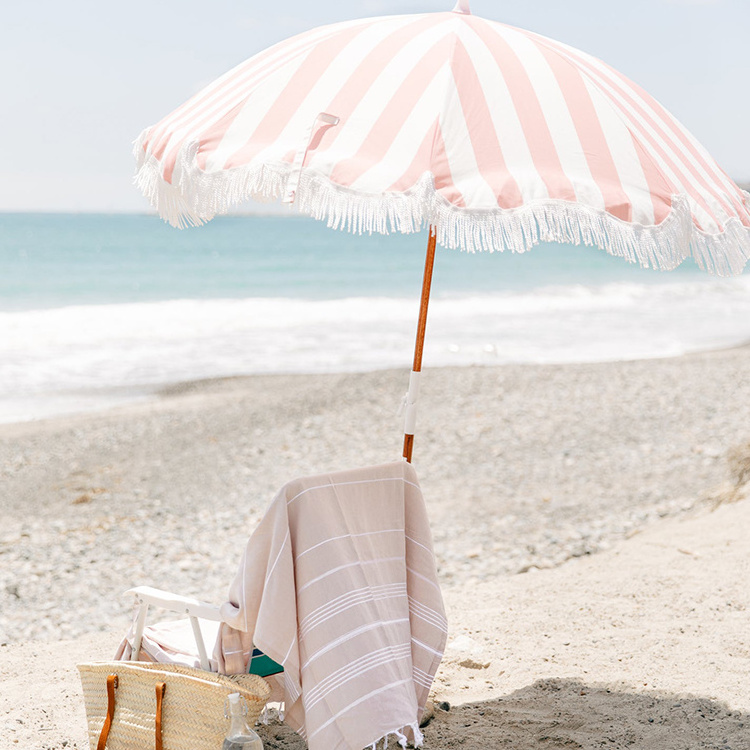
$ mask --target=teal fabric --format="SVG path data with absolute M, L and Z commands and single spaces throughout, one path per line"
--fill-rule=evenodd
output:
M 263 677 L 283 672 L 283 667 L 257 648 L 254 648 L 252 656 L 250 660 L 248 671 L 250 674 L 254 674 Z

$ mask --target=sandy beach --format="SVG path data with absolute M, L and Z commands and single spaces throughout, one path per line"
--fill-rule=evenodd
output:
M 750 749 L 750 698 L 746 689 L 749 660 L 750 507 L 740 461 L 749 453 L 750 349 L 745 347 L 669 359 L 597 364 L 449 368 L 425 370 L 414 460 L 429 509 L 451 631 L 448 649 L 433 689 L 439 707 L 425 731 L 427 748 L 636 748 L 669 750 Z M 166 389 L 156 400 L 95 414 L 0 426 L 0 501 L 4 517 L 0 533 L 0 746 L 50 750 L 88 747 L 76 662 L 110 658 L 132 615 L 132 604 L 121 592 L 135 584 L 152 584 L 219 603 L 237 566 L 241 547 L 281 483 L 299 475 L 395 460 L 401 454 L 400 418 L 395 414 L 408 380 L 403 370 L 361 374 L 262 376 L 190 383 Z M 305 745 L 283 726 L 263 729 L 266 747 L 301 750 Z

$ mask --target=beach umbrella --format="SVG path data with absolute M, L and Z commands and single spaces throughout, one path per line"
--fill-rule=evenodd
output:
M 741 272 L 750 253 L 750 195 L 737 187 L 693 136 L 650 95 L 599 59 L 552 39 L 472 15 L 467 0 L 459 0 L 453 11 L 361 19 L 317 28 L 276 44 L 234 68 L 142 134 L 136 142 L 137 183 L 161 216 L 177 227 L 200 224 L 250 198 L 285 201 L 334 228 L 356 232 L 414 232 L 430 227 L 413 369 L 407 398 L 404 456 L 411 460 L 429 292 L 436 244 L 466 251 L 526 251 L 542 241 L 591 245 L 643 266 L 669 271 L 691 256 L 702 269 L 724 276 Z

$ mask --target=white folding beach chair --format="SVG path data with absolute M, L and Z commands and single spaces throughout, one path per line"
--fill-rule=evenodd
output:
M 163 663 L 175 663 L 210 671 L 216 671 L 206 647 L 207 642 L 212 649 L 218 636 L 221 619 L 219 607 L 199 600 L 148 586 L 139 586 L 124 592 L 134 596 L 139 606 L 133 629 L 121 646 L 120 658 L 136 661 L 143 658 Z M 186 615 L 188 619 L 177 620 L 146 629 L 147 615 L 151 606 Z

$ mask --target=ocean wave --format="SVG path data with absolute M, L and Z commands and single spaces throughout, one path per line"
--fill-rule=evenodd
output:
M 419 300 L 402 298 L 358 297 L 332 300 L 310 300 L 275 298 L 182 300 L 103 305 L 83 305 L 41 310 L 0 312 L 0 422 L 75 408 L 59 407 L 99 395 L 110 403 L 116 390 L 124 399 L 171 382 L 242 374 L 358 371 L 410 366 Z M 734 345 L 750 339 L 750 278 L 697 280 L 693 278 L 679 283 L 548 286 L 530 291 L 438 297 L 430 302 L 424 367 L 475 364 L 582 362 L 673 356 L 701 349 Z

